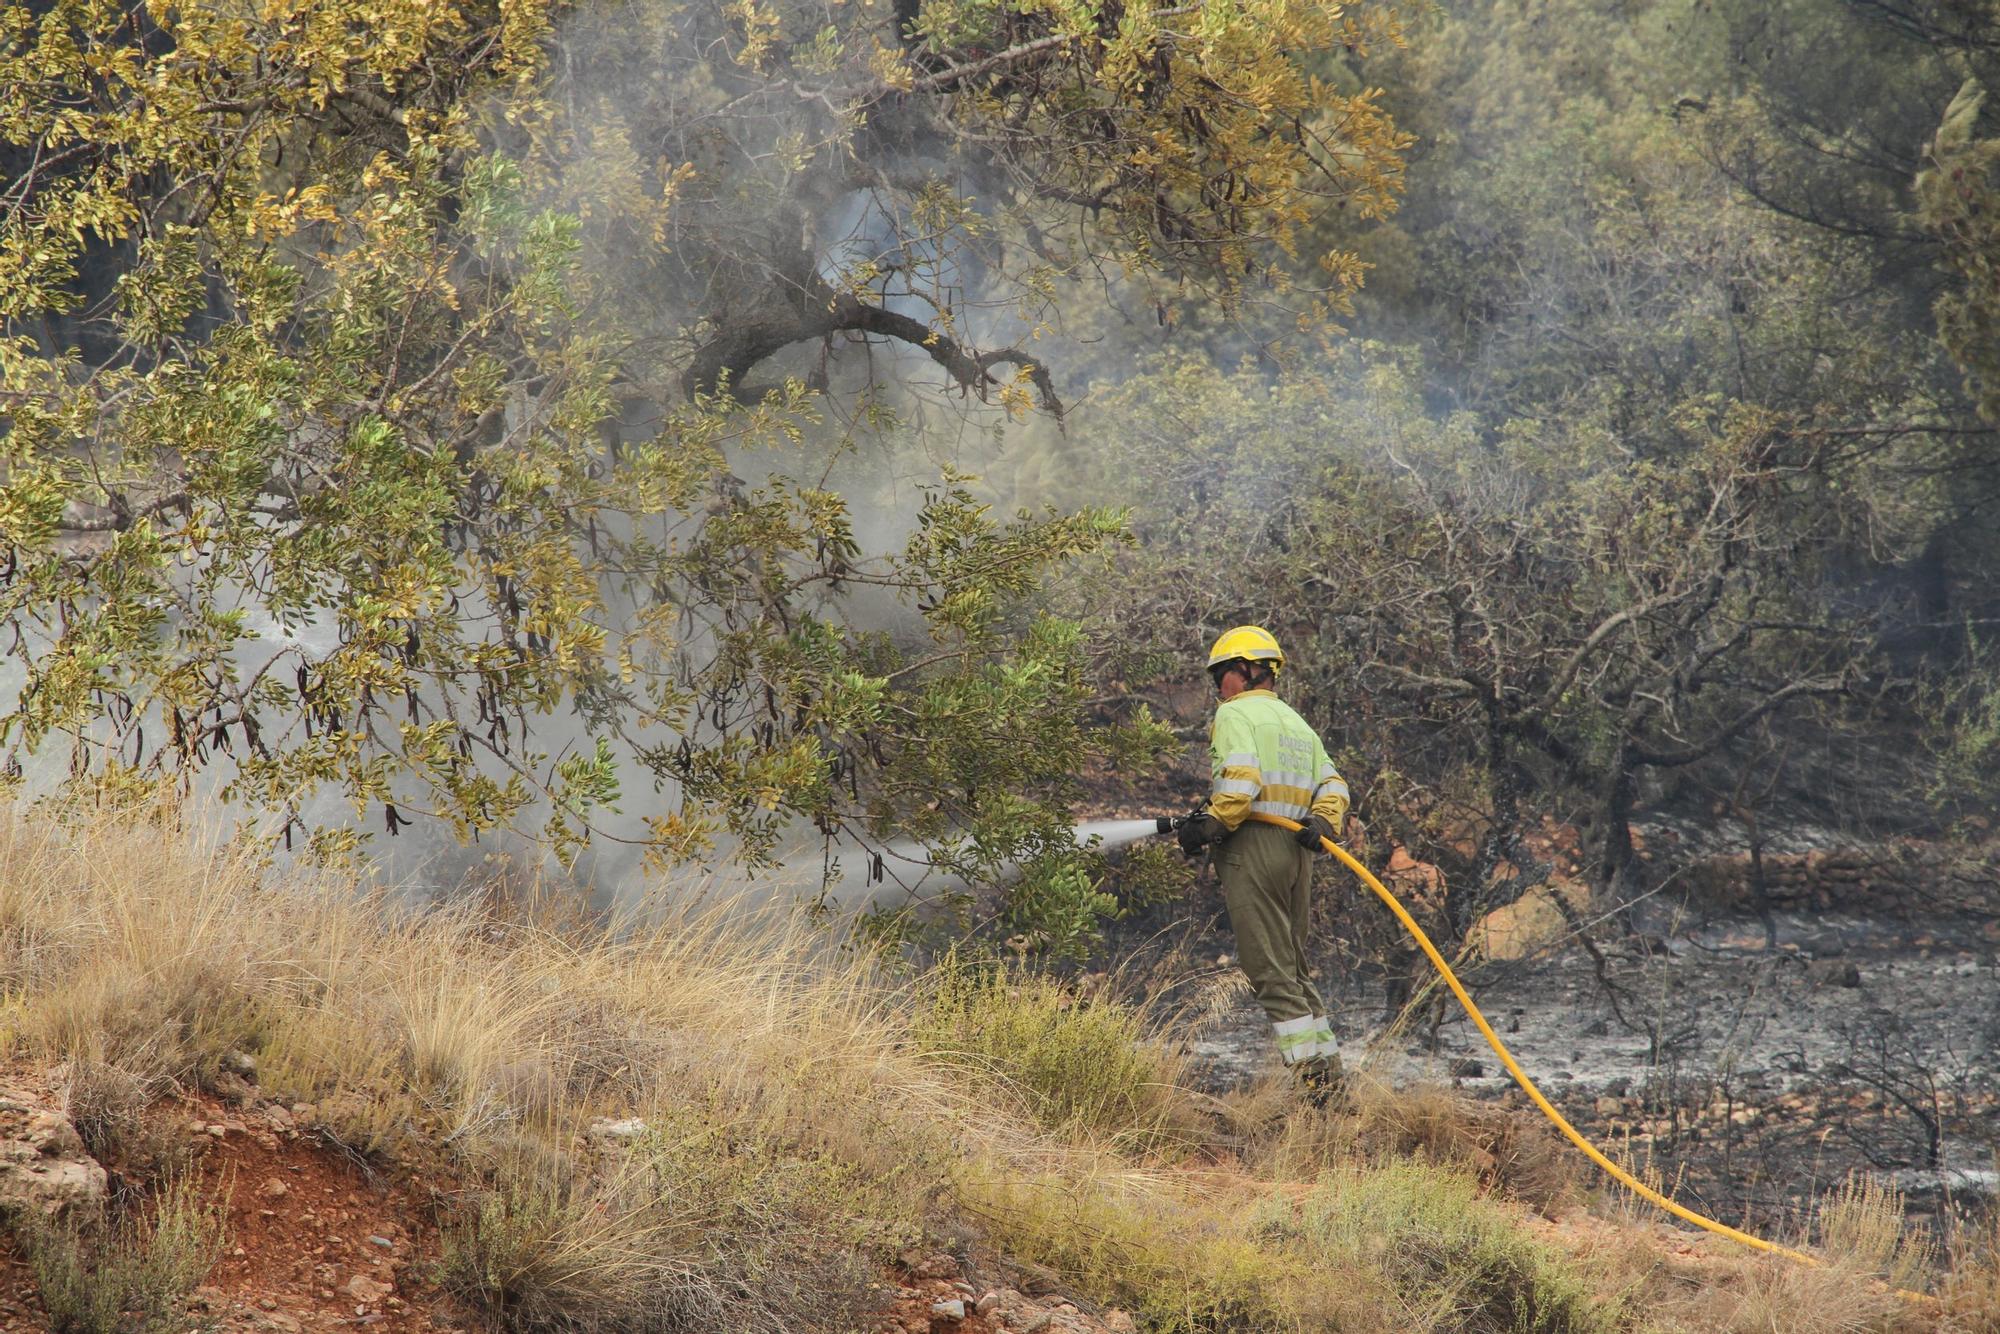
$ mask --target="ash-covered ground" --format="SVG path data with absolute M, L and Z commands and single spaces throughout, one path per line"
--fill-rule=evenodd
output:
M 1524 1068 L 1573 1122 L 1614 1156 L 1657 1173 L 1683 1201 L 1727 1221 L 1775 1226 L 1858 1169 L 1892 1179 L 1906 1194 L 1913 1214 L 1992 1204 L 2000 1127 L 2000 921 L 1965 918 L 1924 924 L 1852 915 L 1782 912 L 1762 915 L 1690 920 L 1656 903 L 1636 919 L 1634 933 L 1603 940 L 1596 956 L 1573 943 L 1520 963 L 1485 967 L 1475 990 L 1480 1005 Z M 1447 994 L 1440 1012 L 1391 1032 L 1381 982 L 1340 972 L 1337 947 L 1326 950 L 1322 982 L 1351 1062 L 1390 1082 L 1450 1082 L 1473 1096 L 1528 1105 L 1477 1031 Z M 1274 1064 L 1263 1018 L 1246 992 L 1190 1038 L 1197 1070 L 1211 1088 L 1239 1083 Z M 1230 947 L 1225 925 L 1215 938 L 1219 953 Z

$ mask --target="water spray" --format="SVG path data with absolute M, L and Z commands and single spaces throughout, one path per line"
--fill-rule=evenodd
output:
M 1186 823 L 1190 815 L 1138 819 L 1089 821 L 1076 824 L 1073 834 L 1075 844 L 1079 849 L 1094 848 L 1101 851 L 1109 851 L 1129 846 L 1145 838 L 1173 833 Z

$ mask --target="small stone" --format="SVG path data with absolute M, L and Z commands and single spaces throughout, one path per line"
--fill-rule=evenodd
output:
M 371 1243 L 383 1249 L 393 1249 L 394 1245 L 393 1241 L 384 1236 L 372 1234 L 366 1239 Z
M 349 1296 L 362 1303 L 377 1303 L 394 1291 L 390 1284 L 375 1280 L 363 1275 L 355 1275 L 344 1286 L 343 1291 Z
M 949 1322 L 959 1322 L 965 1318 L 966 1310 L 965 1302 L 960 1297 L 934 1302 L 930 1308 L 933 1319 L 939 1319 Z
M 999 1292 L 989 1290 L 978 1298 L 974 1308 L 977 1314 L 983 1317 L 989 1316 L 999 1307 L 1001 1300 Z
M 586 1135 L 593 1140 L 616 1145 L 630 1144 L 644 1135 L 648 1129 L 647 1121 L 638 1117 L 619 1119 L 601 1117 L 592 1121 L 586 1131 Z
M 276 1298 L 269 1296 L 260 1299 L 259 1306 L 266 1311 L 276 1310 L 279 1304 Z
M 266 1180 L 259 1191 L 263 1197 L 269 1199 L 275 1199 L 282 1198 L 290 1193 L 288 1185 L 281 1179 L 273 1177 Z
M 243 1051 L 232 1051 L 222 1058 L 221 1065 L 223 1069 L 246 1080 L 254 1080 L 257 1074 L 258 1068 L 255 1058 Z
M 1125 1311 L 1114 1308 L 1104 1312 L 1101 1323 L 1114 1334 L 1137 1334 L 1137 1326 L 1133 1317 Z
M 1613 1096 L 1605 1095 L 1596 1099 L 1595 1106 L 1596 1113 L 1603 1117 L 1612 1117 L 1622 1113 L 1623 1105 L 1621 1100 Z

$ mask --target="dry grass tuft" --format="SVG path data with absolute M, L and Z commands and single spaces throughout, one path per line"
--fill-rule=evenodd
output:
M 1039 1124 L 1058 1134 L 1096 1137 L 1113 1148 L 1140 1153 L 1171 1152 L 1204 1141 L 1211 1127 L 1184 1088 L 1180 1059 L 1150 1036 L 1135 1009 L 1082 996 L 1050 979 L 997 967 L 980 969 L 949 956 L 925 981 L 913 1033 L 918 1044 L 943 1062 L 976 1072 L 990 1084 L 1012 1095 Z
M 1943 1286 L 1943 1308 L 1948 1320 L 1947 1328 L 1967 1334 L 2000 1334 L 2000 1210 L 1989 1209 L 1978 1217 L 1955 1217 L 1947 1233 L 1947 1249 L 1952 1263 Z
M 1821 1248 L 1837 1266 L 1867 1275 L 1895 1289 L 1920 1290 L 1925 1286 L 1938 1252 L 1928 1230 L 1910 1225 L 1902 1192 L 1872 1175 L 1850 1174 L 1832 1194 L 1817 1204 Z
M 1733 1251 L 1719 1256 L 1699 1273 L 1699 1285 L 1655 1303 L 1655 1310 L 1674 1329 L 1732 1334 L 1897 1334 L 1935 1328 L 1934 1312 L 1915 1307 L 1865 1276 L 1839 1266 L 1809 1267 L 1784 1257 Z
M 1230 1099 L 1234 1122 L 1248 1133 L 1252 1157 L 1264 1173 L 1277 1180 L 1309 1179 L 1326 1169 L 1359 1161 L 1383 1163 L 1412 1157 L 1465 1172 L 1476 1178 L 1481 1192 L 1518 1200 L 1549 1216 L 1580 1198 L 1575 1161 L 1557 1135 L 1539 1117 L 1472 1100 L 1449 1089 L 1431 1085 L 1397 1089 L 1362 1075 L 1353 1079 L 1353 1115 L 1332 1118 L 1291 1115 L 1289 1082 L 1277 1078 Z

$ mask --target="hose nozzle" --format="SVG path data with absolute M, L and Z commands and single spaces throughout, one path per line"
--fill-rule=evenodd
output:
M 1156 833 L 1163 835 L 1173 833 L 1180 829 L 1187 821 L 1189 817 L 1185 815 L 1179 816 L 1163 816 L 1156 819 Z

